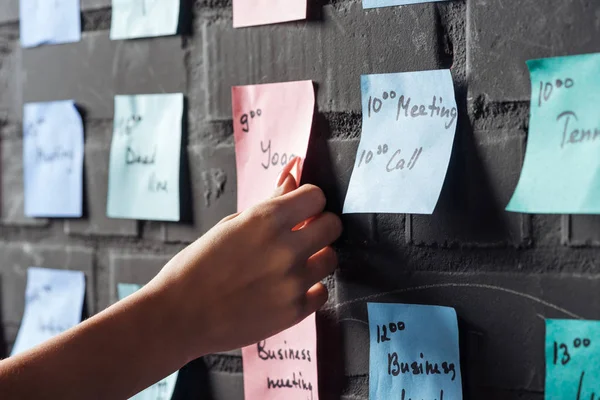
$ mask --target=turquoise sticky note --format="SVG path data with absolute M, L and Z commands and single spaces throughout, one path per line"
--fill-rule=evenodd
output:
M 180 10 L 180 0 L 112 0 L 112 16 L 110 36 L 111 40 L 127 39 L 175 35 L 178 29 Z
M 600 214 L 600 114 L 597 110 L 600 106 L 600 54 L 585 55 L 534 60 L 528 62 L 532 86 L 530 123 L 526 153 L 520 179 L 514 194 L 507 207 L 508 211 L 528 213 L 571 214 Z
M 458 115 L 452 78 L 450 70 L 436 70 L 414 72 L 361 76 L 363 120 L 362 133 L 354 167 L 344 205 L 343 213 L 393 213 L 432 214 L 439 198 L 448 167 L 456 129 Z
M 30 349 L 75 326 L 81 321 L 85 292 L 85 277 L 82 271 L 57 270 L 33 267 L 27 270 L 27 282 L 25 296 L 25 308 L 22 321 L 11 354 L 15 355 Z
M 25 215 L 32 217 L 82 217 L 84 138 L 82 118 L 72 100 L 42 103 L 29 103 L 24 106 L 23 125 L 23 144 Z
M 182 124 L 184 101 L 183 94 L 158 94 L 150 95 L 116 96 L 114 125 L 110 156 L 107 213 L 108 217 L 147 220 L 178 221 L 180 217 L 180 190 L 179 186 Z
M 130 399 L 132 400 L 168 400 L 172 398 L 178 376 L 178 370 L 172 374 L 144 390 Z M 117 289 L 118 295 L 120 300 L 134 293 L 142 287 L 141 285 L 125 283 L 117 283 Z
M 435 2 L 442 1 L 444 0 L 363 0 L 363 8 L 367 9 L 372 8 L 395 6 L 408 5 L 420 3 Z
M 545 400 L 592 400 L 600 398 L 600 321 L 568 320 L 546 320 L 546 340 L 545 344 L 546 366 Z
M 20 39 L 22 47 L 28 48 L 40 45 L 69 43 L 81 41 L 81 23 L 80 0 L 20 0 Z
M 378 303 L 368 303 L 368 311 L 370 338 L 369 399 L 374 400 L 403 399 L 444 400 L 462 400 L 462 387 L 459 348 L 457 315 L 453 308 L 436 306 Z

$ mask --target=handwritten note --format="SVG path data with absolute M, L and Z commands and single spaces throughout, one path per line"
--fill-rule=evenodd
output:
M 20 0 L 20 38 L 22 47 L 33 47 L 46 44 L 57 44 L 77 42 L 81 40 L 81 25 L 80 0 Z
M 444 400 L 462 400 L 462 394 L 457 317 L 454 309 L 446 307 L 400 304 L 368 303 L 368 309 L 370 336 L 370 355 L 369 398 L 373 400 L 395 399 Z
M 273 337 L 243 349 L 244 386 L 245 400 L 318 400 L 318 385 L 316 339 L 315 315 L 313 314 L 299 324 Z
M 44 103 L 29 103 L 24 106 L 23 126 L 24 191 L 25 201 L 25 214 L 30 217 L 82 217 L 82 196 L 84 143 L 82 119 L 72 100 Z
M 178 370 L 176 372 L 149 387 L 131 398 L 131 400 L 171 400 L 176 384 L 178 375 Z M 118 283 L 117 289 L 119 301 L 141 289 L 141 285 L 124 283 Z
M 315 99 L 312 81 L 295 82 L 235 87 L 232 89 L 234 130 L 238 184 L 238 210 L 241 211 L 269 197 L 274 190 L 278 175 L 289 160 L 296 156 L 304 159 L 306 156 L 313 118 Z M 297 177 L 300 178 L 301 168 Z
M 431 214 L 435 209 L 447 171 L 456 129 L 458 115 L 450 70 L 428 71 L 362 76 L 361 80 L 363 113 L 363 129 L 356 160 L 345 201 L 343 213 L 394 213 Z
M 307 0 L 233 0 L 233 23 L 235 28 L 269 24 L 306 19 L 307 15 Z
M 585 55 L 534 60 L 528 62 L 532 85 L 530 120 L 527 149 L 520 179 L 513 197 L 507 207 L 508 211 L 531 213 L 586 214 L 600 214 L 600 129 L 600 115 L 597 110 L 600 105 L 600 54 Z
M 79 271 L 57 270 L 33 267 L 28 269 L 27 276 L 27 283 L 25 297 L 25 308 L 21 324 L 11 355 L 15 355 L 31 348 L 73 327 L 81 321 L 85 292 L 85 275 Z
M 442 0 L 363 0 L 363 8 L 367 9 L 372 8 L 407 5 L 421 3 L 433 2 L 444 1 Z
M 110 38 L 114 40 L 176 35 L 178 27 L 180 12 L 180 0 L 113 0 Z
M 180 219 L 180 196 L 179 184 L 182 126 L 184 99 L 182 94 L 158 94 L 154 95 L 115 96 L 115 113 L 113 137 L 111 146 L 107 213 L 109 217 L 149 220 L 176 221 Z

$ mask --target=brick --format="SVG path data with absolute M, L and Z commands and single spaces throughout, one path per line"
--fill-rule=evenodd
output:
M 104 8 L 110 8 L 112 5 L 112 0 L 82 0 L 81 5 L 82 12 L 83 11 L 92 10 Z
M 11 121 L 15 122 L 19 120 L 16 116 L 21 114 L 22 93 L 20 84 L 21 80 L 21 52 L 18 40 L 18 32 L 8 27 L 0 27 L 0 121 Z
M 566 227 L 567 243 L 574 246 L 600 246 L 600 216 L 596 215 L 575 215 L 571 216 L 564 216 Z
M 99 147 L 93 144 L 88 141 L 85 146 L 84 209 L 84 219 L 67 220 L 64 227 L 67 234 L 72 235 L 130 236 L 134 237 L 138 235 L 138 221 L 133 220 L 115 219 L 106 217 L 108 181 L 108 168 L 110 149 L 107 147 Z
M 524 150 L 524 133 L 516 131 L 487 131 L 476 133 L 472 139 L 458 132 L 446 180 L 437 206 L 432 216 L 412 215 L 407 226 L 407 236 L 414 244 L 435 245 L 499 245 L 508 244 L 516 246 L 524 245 L 529 237 L 529 219 L 526 215 L 518 213 L 510 213 L 504 210 L 513 193 L 518 181 Z
M 323 7 L 322 19 L 317 24 L 311 21 L 256 27 L 249 29 L 233 29 L 231 19 L 205 20 L 199 39 L 204 42 L 195 46 L 204 50 L 195 56 L 192 63 L 203 65 L 205 72 L 205 96 L 206 113 L 209 119 L 229 119 L 231 114 L 230 86 L 311 79 L 318 83 L 317 102 L 321 111 L 360 111 L 360 74 L 434 69 L 442 67 L 435 9 L 431 4 L 414 5 L 409 8 L 392 7 L 369 11 L 364 11 L 359 1 L 336 6 L 328 5 Z M 204 78 L 192 75 L 195 81 Z
M 209 384 L 211 392 L 211 396 L 209 398 L 213 400 L 243 400 L 244 398 L 243 375 L 239 373 L 232 373 L 216 371 L 211 371 L 209 374 Z
M 600 43 L 595 39 L 600 33 L 598 18 L 600 14 L 600 4 L 595 0 L 546 0 L 541 8 L 538 0 L 519 0 L 499 1 L 476 0 L 467 2 L 467 72 L 470 85 L 470 97 L 485 95 L 492 101 L 524 101 L 530 99 L 530 80 L 525 62 L 530 59 L 595 52 L 600 51 Z
M 86 297 L 87 311 L 91 316 L 95 311 L 95 277 L 93 263 L 93 251 L 87 248 L 68 245 L 41 245 L 36 243 L 20 242 L 9 243 L 0 243 L 0 300 L 2 321 L 5 326 L 19 327 L 24 307 L 24 301 L 27 276 L 27 269 L 31 266 L 58 269 L 79 270 L 84 272 L 86 277 Z
M 114 94 L 166 93 L 181 92 L 185 93 L 187 81 L 181 37 L 166 37 L 149 40 L 111 41 L 107 31 L 83 33 L 82 42 L 57 46 L 47 46 L 22 50 L 23 74 L 27 78 L 23 83 L 23 96 L 25 102 L 73 99 L 86 110 L 86 118 L 97 119 L 108 119 L 113 117 Z
M 23 163 L 23 150 L 22 141 L 20 140 L 2 140 L 0 143 L 1 148 L 0 181 L 1 185 L 0 194 L 0 221 L 3 225 L 26 226 L 37 226 L 39 227 L 48 225 L 48 219 L 38 218 L 29 218 L 25 216 L 24 211 Z
M 224 145 L 224 146 L 211 147 L 193 146 L 188 148 L 188 152 L 191 194 L 184 197 L 188 203 L 191 199 L 191 204 L 186 204 L 184 208 L 191 210 L 190 220 L 176 224 L 168 224 L 166 229 L 167 241 L 174 242 L 192 242 L 209 230 L 223 218 L 237 211 L 237 181 L 235 161 L 235 151 L 233 146 Z
M 7 22 L 16 22 L 19 18 L 19 0 L 0 0 L 0 10 L 3 10 L 0 14 L 0 24 L 3 24 Z
M 600 286 L 600 278 L 596 276 L 538 275 L 507 273 L 442 273 L 426 272 L 408 273 L 399 269 L 387 269 L 377 278 L 379 282 L 386 282 L 385 286 L 374 284 L 360 272 L 360 264 L 354 264 L 337 273 L 336 297 L 339 320 L 342 331 L 343 345 L 346 350 L 345 375 L 368 375 L 368 369 L 368 332 L 366 302 L 390 302 L 441 305 L 455 307 L 459 318 L 461 357 L 466 392 L 477 387 L 484 387 L 490 390 L 519 390 L 542 392 L 544 387 L 545 365 L 544 360 L 545 318 L 574 318 L 597 319 L 600 315 L 600 301 L 595 294 Z M 373 275 L 370 269 L 363 269 L 363 273 Z

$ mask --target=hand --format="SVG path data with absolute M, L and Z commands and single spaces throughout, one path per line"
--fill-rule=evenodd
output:
M 319 309 L 328 300 L 327 288 L 319 282 L 334 271 L 337 265 L 337 256 L 329 245 L 339 237 L 342 229 L 340 219 L 332 213 L 323 212 L 326 200 L 322 191 L 315 186 L 305 185 L 295 190 L 296 182 L 289 173 L 281 178 L 275 197 L 244 212 L 225 219 L 205 235 L 176 256 L 146 288 L 165 292 L 173 310 L 180 310 L 181 319 L 177 338 L 187 350 L 186 354 L 192 359 L 208 353 L 234 349 L 255 343 L 294 325 Z

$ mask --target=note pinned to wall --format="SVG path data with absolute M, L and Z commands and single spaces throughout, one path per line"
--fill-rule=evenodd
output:
M 172 374 L 149 387 L 132 397 L 130 400 L 168 400 L 172 398 L 177 381 L 178 375 L 178 370 Z M 121 300 L 141 289 L 141 285 L 125 283 L 118 283 L 117 286 L 118 298 Z
M 48 44 L 59 44 L 77 42 L 81 40 L 81 23 L 80 0 L 20 0 L 20 35 L 21 45 L 25 48 Z
M 275 336 L 243 349 L 244 389 L 246 400 L 318 400 L 318 377 L 316 343 L 315 315 L 313 314 L 297 325 Z
M 23 147 L 25 214 L 29 217 L 82 217 L 82 209 L 84 138 L 82 118 L 72 100 L 43 103 L 29 103 L 24 106 L 23 125 Z
M 290 21 L 303 20 L 307 18 L 307 0 L 233 0 L 233 23 L 235 28 L 271 24 Z
M 372 8 L 388 7 L 393 6 L 409 5 L 423 3 L 444 1 L 446 0 L 363 0 L 363 8 L 367 9 Z
M 110 156 L 107 213 L 109 217 L 146 220 L 180 221 L 180 189 L 179 184 L 182 129 L 184 98 L 182 94 L 157 94 L 155 95 L 120 95 L 115 97 L 115 114 L 113 135 Z
M 456 129 L 458 115 L 452 78 L 449 70 L 426 71 L 375 75 L 365 75 L 361 77 L 363 120 L 362 134 L 354 167 L 344 205 L 343 213 L 391 213 L 432 214 L 439 198 L 448 167 Z
M 303 160 L 306 156 L 311 131 L 315 102 L 314 88 L 311 81 L 294 82 L 232 87 L 232 97 L 238 190 L 238 211 L 242 211 L 255 204 L 268 198 L 275 189 L 278 175 L 289 160 L 297 156 Z M 300 167 L 296 179 L 300 181 L 301 169 Z
M 110 36 L 112 40 L 130 39 L 148 37 L 168 36 L 177 34 L 180 16 L 180 0 L 113 0 L 112 5 L 112 18 Z
M 462 400 L 462 390 L 457 317 L 454 308 L 433 306 L 400 304 L 368 303 L 368 310 L 370 337 L 370 353 L 369 396 L 370 400 L 403 399 L 441 400 L 445 399 Z
M 33 267 L 28 269 L 25 299 L 25 308 L 21 325 L 10 355 L 15 355 L 25 351 L 75 326 L 81 321 L 85 292 L 85 277 L 82 271 L 57 270 Z
M 529 213 L 568 214 L 600 214 L 600 130 L 600 78 L 598 74 L 600 67 L 600 54 L 585 55 L 533 60 L 527 63 L 531 74 L 532 90 L 530 112 L 530 119 L 526 153 L 520 179 L 514 194 L 507 207 L 508 211 Z

